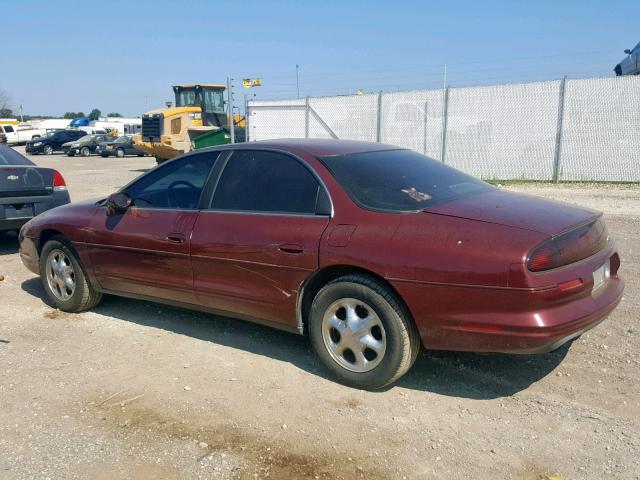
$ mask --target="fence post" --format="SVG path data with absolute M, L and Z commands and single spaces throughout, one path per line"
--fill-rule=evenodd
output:
M 553 182 L 558 183 L 560 175 L 560 168 L 563 126 L 564 109 L 565 101 L 566 76 L 561 79 L 559 90 L 559 101 L 558 108 L 557 129 L 556 133 L 554 157 L 553 172 Z
M 376 137 L 376 142 L 380 143 L 381 141 L 382 118 L 382 96 L 383 94 L 381 90 L 378 94 L 377 105 L 377 114 Z
M 249 119 L 250 115 L 249 102 L 247 97 L 245 94 L 245 110 L 244 108 L 245 116 L 245 142 L 250 142 L 250 123 Z
M 428 101 L 425 101 L 424 108 L 424 113 L 423 144 L 423 154 L 426 155 L 427 151 L 427 119 L 428 105 Z
M 449 87 L 445 87 L 444 91 L 443 108 L 443 115 L 442 134 L 441 157 L 441 161 L 446 164 L 446 146 L 447 134 L 448 112 Z
M 305 138 L 309 138 L 309 123 L 310 109 L 309 98 L 307 95 L 305 103 Z

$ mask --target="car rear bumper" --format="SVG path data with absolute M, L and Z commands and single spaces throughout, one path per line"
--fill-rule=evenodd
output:
M 7 231 L 15 230 L 19 230 L 30 218 L 19 218 L 17 219 L 0 219 L 0 232 Z
M 430 349 L 531 354 L 549 352 L 576 338 L 605 319 L 621 300 L 624 289 L 624 281 L 616 273 L 595 291 L 588 289 L 565 301 L 549 297 L 551 290 L 535 290 L 462 286 L 394 283 L 394 285 L 407 303 L 416 321 L 424 346 Z

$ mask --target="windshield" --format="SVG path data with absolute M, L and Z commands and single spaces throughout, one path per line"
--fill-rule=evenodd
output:
M 43 138 L 48 138 L 53 136 L 56 132 L 57 131 L 50 131 L 45 133 L 40 137 Z M 33 140 L 36 140 L 37 142 L 37 138 Z
M 11 148 L 0 144 L 0 165 L 33 165 L 35 164 L 15 151 Z
M 125 136 L 120 136 L 114 141 L 117 143 L 125 143 L 129 141 L 129 137 Z
M 207 90 L 203 90 L 205 111 L 210 112 L 224 112 L 223 89 L 209 89 Z
M 191 106 L 200 106 L 201 102 L 200 96 L 196 94 L 195 89 L 182 89 L 176 91 L 176 107 Z
M 319 159 L 326 165 L 357 205 L 372 210 L 406 212 L 420 210 L 492 189 L 490 185 L 430 158 L 410 150 L 388 150 L 324 157 Z

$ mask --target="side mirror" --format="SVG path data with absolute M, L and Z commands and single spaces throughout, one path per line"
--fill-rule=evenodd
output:
M 625 49 L 624 52 L 626 54 L 631 54 L 631 50 L 629 49 Z
M 124 213 L 131 206 L 132 202 L 132 198 L 125 192 L 119 192 L 112 194 L 107 198 L 106 207 L 106 212 L 107 216 L 113 216 Z

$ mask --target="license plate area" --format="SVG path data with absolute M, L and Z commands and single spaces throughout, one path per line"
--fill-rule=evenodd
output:
M 35 216 L 34 208 L 34 204 L 30 203 L 25 204 L 13 205 L 6 205 L 0 206 L 0 216 L 7 220 L 12 219 L 20 219 L 31 218 Z
M 608 259 L 606 262 L 593 272 L 593 287 L 592 291 L 595 291 L 604 286 L 606 282 L 610 276 L 610 263 Z

